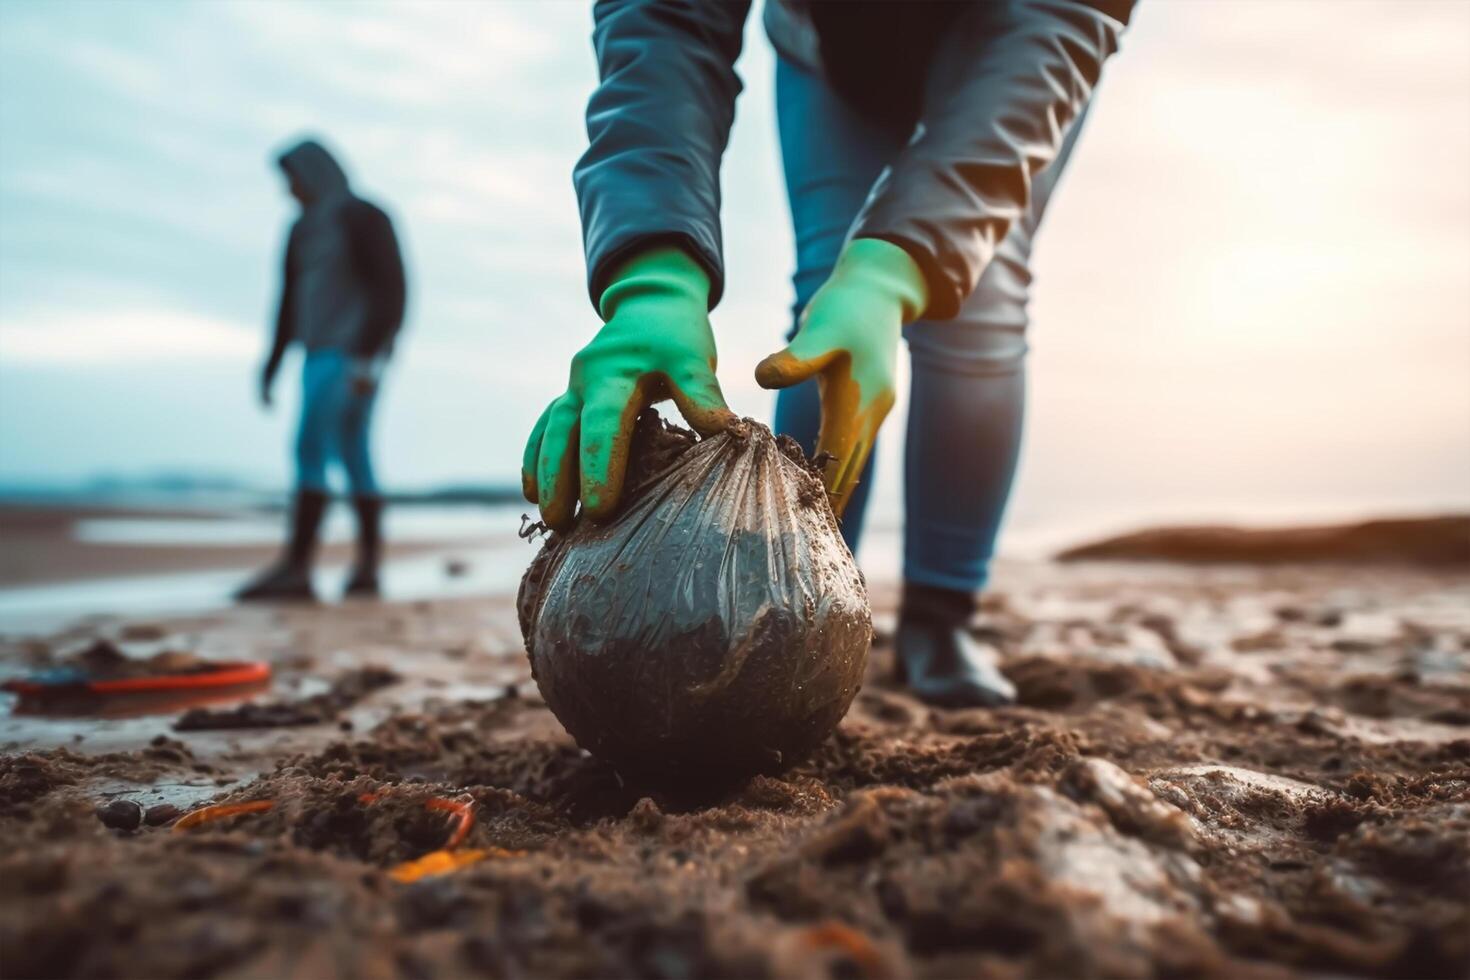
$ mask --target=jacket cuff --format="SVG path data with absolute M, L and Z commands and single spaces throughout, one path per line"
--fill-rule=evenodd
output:
M 654 248 L 670 246 L 680 248 L 703 269 L 710 282 L 708 309 L 713 310 L 722 296 L 724 283 L 722 259 L 717 245 L 694 231 L 679 230 L 654 232 L 636 231 L 623 234 L 598 244 L 588 243 L 588 293 L 594 309 L 599 308 L 602 295 L 610 284 L 612 275 L 622 264 L 636 255 Z
M 928 304 L 917 319 L 930 320 L 946 320 L 957 316 L 966 296 L 966 290 L 948 275 L 935 255 L 916 240 L 899 234 L 859 230 L 854 237 L 873 238 L 888 242 L 903 249 L 919 268 L 927 286 Z

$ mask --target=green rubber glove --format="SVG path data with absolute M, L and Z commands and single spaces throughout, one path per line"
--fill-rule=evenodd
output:
M 928 288 L 920 268 L 901 247 L 879 239 L 858 238 L 846 244 L 831 275 L 806 306 L 796 336 L 786 348 L 764 359 L 756 368 L 756 380 L 764 388 L 784 388 L 817 376 L 822 409 L 817 452 L 829 454 L 824 476 L 833 509 L 840 516 L 862 472 L 878 431 L 895 400 L 895 368 L 902 327 L 920 317 L 928 302 Z
M 688 424 L 704 437 L 724 431 L 737 417 L 727 406 L 715 376 L 716 350 L 708 315 L 709 280 L 704 270 L 679 248 L 660 247 L 636 256 L 616 269 L 598 304 L 606 325 L 572 359 L 568 389 L 546 408 L 532 431 L 523 456 L 523 491 L 528 501 L 538 504 L 543 522 L 561 531 L 575 523 L 579 495 L 583 513 L 599 523 L 613 517 L 620 502 L 633 423 L 645 406 L 671 397 Z

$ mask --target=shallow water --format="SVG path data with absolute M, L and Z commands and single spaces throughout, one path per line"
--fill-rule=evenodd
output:
M 232 594 L 255 569 L 245 568 L 119 577 L 0 590 L 0 633 L 21 634 L 51 631 L 85 616 L 184 614 L 206 612 L 232 605 Z M 515 589 L 532 550 L 513 538 L 503 546 L 453 550 L 452 555 L 420 555 L 387 562 L 382 573 L 383 596 L 389 600 L 412 600 L 484 594 L 502 594 Z M 337 601 L 347 571 L 344 566 L 320 567 L 313 578 L 319 595 L 327 602 Z M 448 564 L 451 556 L 461 570 L 451 575 Z
M 159 517 L 140 512 L 139 516 L 91 518 L 78 521 L 73 532 L 75 540 L 85 543 L 158 547 L 198 547 L 244 545 L 271 545 L 281 541 L 284 515 L 250 511 L 202 515 L 194 517 Z M 387 508 L 384 518 L 387 540 L 481 540 L 511 535 L 520 525 L 520 516 L 530 510 L 530 505 L 511 504 L 490 506 L 404 506 Z M 346 506 L 334 506 L 327 514 L 321 537 L 328 542 L 352 541 L 355 531 L 354 519 Z
M 524 505 L 489 507 L 404 507 L 387 514 L 387 540 L 441 543 L 443 549 L 388 561 L 381 575 L 385 599 L 412 600 L 480 594 L 498 594 L 513 590 L 535 549 L 516 537 Z M 25 634 L 54 630 L 87 616 L 189 614 L 212 611 L 231 605 L 233 592 L 258 568 L 243 566 L 217 569 L 105 577 L 0 589 L 0 633 Z M 242 512 L 215 516 L 185 517 L 114 517 L 78 520 L 72 534 L 81 543 L 156 548 L 203 549 L 275 544 L 282 537 L 282 516 Z M 347 571 L 342 565 L 322 565 L 314 577 L 318 595 L 330 602 L 338 599 Z M 347 508 L 337 507 L 330 512 L 322 537 L 328 542 L 351 541 L 356 530 Z M 473 548 L 459 545 L 465 541 L 475 541 Z

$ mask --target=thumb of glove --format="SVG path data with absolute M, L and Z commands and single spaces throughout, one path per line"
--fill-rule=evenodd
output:
M 767 389 L 781 389 L 798 384 L 815 376 L 825 370 L 843 351 L 834 348 L 818 347 L 806 340 L 806 331 L 802 330 L 787 347 L 764 358 L 755 368 L 755 378 L 760 386 Z

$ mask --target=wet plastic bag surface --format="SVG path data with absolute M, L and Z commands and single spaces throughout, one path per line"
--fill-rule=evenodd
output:
M 606 526 L 581 521 L 568 535 L 552 535 L 525 575 L 518 600 L 521 624 L 537 685 L 551 709 L 583 748 L 626 771 L 664 774 L 775 770 L 797 759 L 829 735 L 849 707 L 863 676 L 871 634 L 871 615 L 863 579 L 842 539 L 819 478 L 795 445 L 749 419 L 739 429 L 698 442 L 647 412 L 638 421 L 623 511 Z

